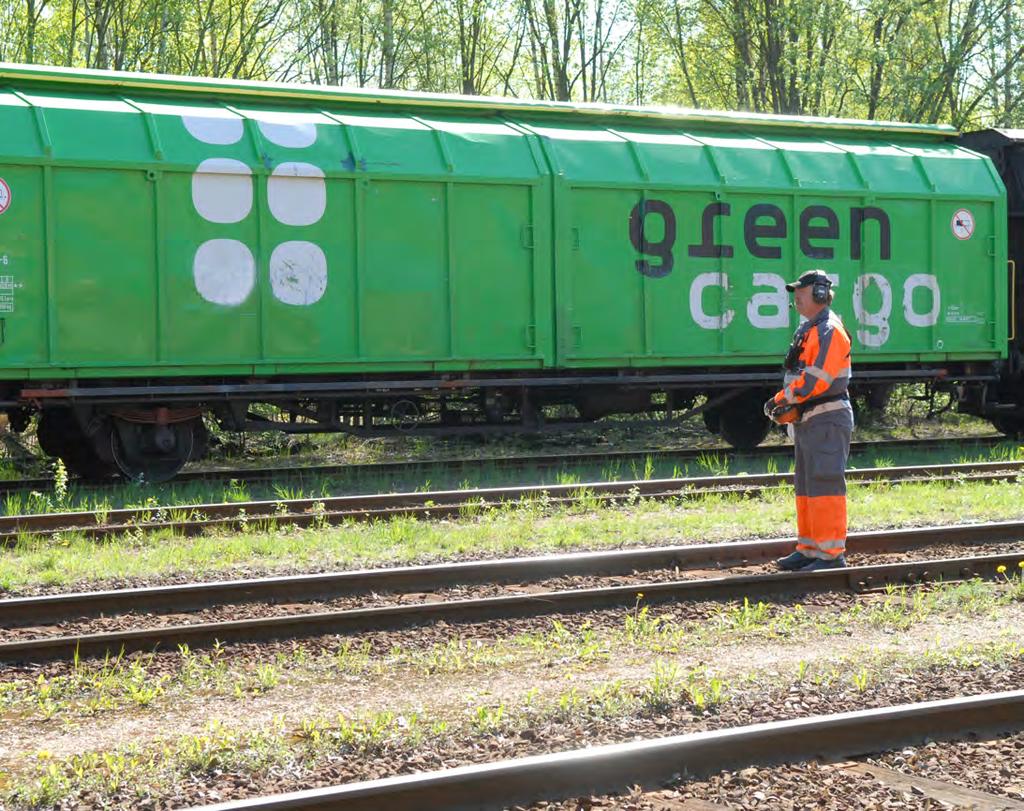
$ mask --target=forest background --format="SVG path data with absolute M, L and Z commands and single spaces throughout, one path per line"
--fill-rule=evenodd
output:
M 946 123 L 968 130 L 988 126 L 1024 126 L 1024 0 L 0 0 L 0 61 L 194 75 L 578 101 L 593 101 Z

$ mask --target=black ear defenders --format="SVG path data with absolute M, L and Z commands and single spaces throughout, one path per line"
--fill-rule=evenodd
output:
M 827 303 L 830 287 L 829 282 L 823 280 L 814 282 L 812 288 L 812 299 L 815 303 L 822 304 Z

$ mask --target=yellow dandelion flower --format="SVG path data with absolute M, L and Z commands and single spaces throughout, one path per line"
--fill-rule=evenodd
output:
M 644 596 L 645 595 L 641 592 L 637 593 L 637 598 L 638 600 L 643 598 Z
M 1003 574 L 1007 571 L 1007 567 L 1004 565 L 999 565 L 996 570 L 998 574 Z
M 47 760 L 52 758 L 52 753 L 46 749 L 37 751 L 36 755 L 37 759 L 42 760 Z
M 1022 560 L 1018 562 L 1018 568 L 1024 569 L 1024 560 Z

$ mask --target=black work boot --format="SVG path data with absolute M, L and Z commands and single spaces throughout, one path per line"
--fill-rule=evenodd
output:
M 802 571 L 817 571 L 844 568 L 848 566 L 844 553 L 828 560 L 822 559 L 817 559 L 800 570 Z
M 815 561 L 815 559 L 807 556 L 801 552 L 796 551 L 785 557 L 776 560 L 776 564 L 782 571 L 796 571 L 802 569 Z

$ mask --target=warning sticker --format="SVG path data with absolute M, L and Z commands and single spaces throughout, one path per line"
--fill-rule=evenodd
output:
M 10 206 L 12 197 L 11 191 L 9 186 L 3 178 L 0 178 L 0 215 L 6 212 Z
M 973 234 L 975 227 L 975 222 L 972 213 L 965 209 L 959 209 L 953 216 L 951 222 L 951 228 L 954 235 L 957 239 L 964 240 L 970 239 Z

